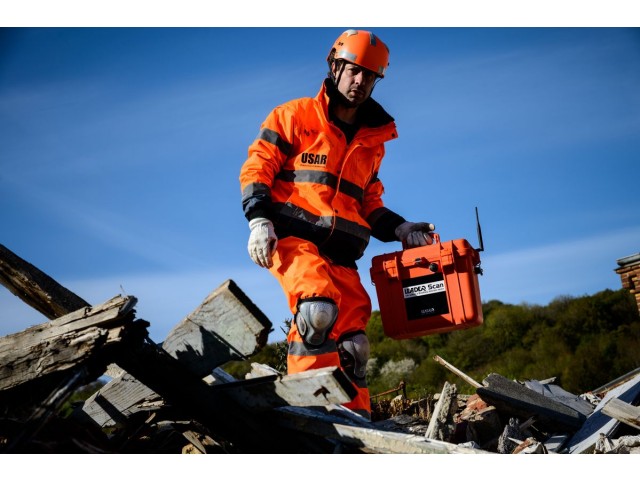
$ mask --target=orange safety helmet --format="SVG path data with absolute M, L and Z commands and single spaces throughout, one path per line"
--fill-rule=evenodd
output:
M 327 60 L 330 66 L 333 59 L 343 59 L 349 62 L 360 66 L 374 72 L 382 79 L 389 64 L 389 48 L 378 37 L 371 32 L 367 31 L 350 29 L 341 34 L 335 42 L 327 58 Z

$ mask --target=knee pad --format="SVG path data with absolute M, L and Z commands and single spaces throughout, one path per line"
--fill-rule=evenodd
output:
M 301 300 L 298 304 L 298 311 L 295 316 L 295 321 L 299 332 L 305 343 L 315 347 L 321 346 L 326 340 L 338 316 L 338 307 L 332 299 L 326 298 L 312 297 L 310 298 Z
M 340 356 L 340 362 L 342 367 L 348 375 L 352 375 L 358 379 L 364 379 L 366 375 L 366 366 L 369 358 L 370 350 L 370 345 L 365 332 L 360 331 L 341 337 L 338 343 L 338 349 Z

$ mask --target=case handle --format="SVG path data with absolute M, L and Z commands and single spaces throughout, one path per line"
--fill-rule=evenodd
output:
M 432 232 L 427 233 L 433 238 L 433 242 L 432 244 L 440 243 L 440 235 L 437 233 L 432 231 Z M 412 248 L 418 248 L 416 247 L 409 247 L 406 242 L 407 241 L 402 241 L 402 246 L 403 250 L 406 250 Z

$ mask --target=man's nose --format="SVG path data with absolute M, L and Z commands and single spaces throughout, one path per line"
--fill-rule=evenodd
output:
M 366 72 L 361 71 L 356 75 L 355 80 L 357 84 L 363 84 L 367 83 L 368 79 L 368 78 L 365 73 Z

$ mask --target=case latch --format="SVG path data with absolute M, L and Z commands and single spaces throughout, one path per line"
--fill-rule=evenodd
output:
M 393 259 L 383 261 L 383 268 L 387 277 L 390 278 L 395 278 L 395 279 L 399 278 L 398 274 L 398 270 L 397 259 L 395 258 L 391 258 Z

